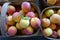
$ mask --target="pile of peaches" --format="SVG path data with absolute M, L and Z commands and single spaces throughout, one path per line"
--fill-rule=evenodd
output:
M 21 7 L 17 8 L 13 5 L 9 5 L 7 9 L 6 18 L 6 27 L 5 25 L 7 33 L 9 36 L 22 35 L 30 35 L 36 33 L 37 30 L 39 29 L 41 22 L 36 11 L 31 5 L 29 2 L 22 2 Z M 20 9 L 19 10 L 19 8 L 20 8 Z M 18 11 L 17 12 L 17 10 L 18 10 Z
M 45 11 L 44 12 L 42 15 L 42 27 L 44 35 L 48 37 L 56 38 L 60 38 L 60 9 L 55 9 L 51 8 L 53 9 L 48 9 Z

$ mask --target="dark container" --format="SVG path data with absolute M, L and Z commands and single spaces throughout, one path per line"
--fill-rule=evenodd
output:
M 2 30 L 1 30 L 3 34 L 2 34 L 4 37 L 11 37 L 8 35 L 6 31 L 6 27 L 5 26 L 7 25 L 5 23 L 6 20 L 5 19 L 6 18 L 6 11 L 7 11 L 7 7 L 8 7 L 8 5 L 13 5 L 13 6 L 20 6 L 22 2 L 6 2 L 6 3 L 4 2 L 0 3 L 4 5 L 2 6 L 2 11 L 1 11 L 1 25 L 2 27 L 1 27 Z M 40 30 L 40 28 L 34 33 L 32 35 L 16 35 L 16 36 L 14 36 L 15 39 L 16 37 L 32 37 L 32 36 L 37 36 Z M 40 18 L 40 13 L 42 12 L 40 11 L 39 7 L 35 4 L 33 2 L 30 2 L 31 5 L 36 11 L 38 13 L 38 16 Z M 3 3 L 4 3 L 4 4 Z
M 56 3 L 53 5 L 48 4 L 47 1 L 48 0 L 41 0 L 44 7 L 56 6 L 60 6 L 60 0 L 56 0 Z
M 60 9 L 60 6 L 51 6 L 53 7 L 48 7 L 46 8 L 42 11 L 40 17 L 41 15 L 41 19 L 42 19 L 42 16 L 45 11 L 49 9 Z M 43 31 L 42 25 L 41 28 L 42 36 L 43 36 L 48 39 L 53 40 L 60 40 L 60 38 L 56 38 L 48 37 L 44 35 L 42 29 Z M 41 20 L 41 21 L 42 21 L 43 20 Z

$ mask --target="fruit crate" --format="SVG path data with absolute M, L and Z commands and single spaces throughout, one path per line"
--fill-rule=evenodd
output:
M 16 9 L 18 6 L 18 10 L 17 10 L 18 12 L 21 7 L 22 1 L 21 3 L 15 2 L 5 2 L 7 3 L 3 2 L 2 1 L 1 6 L 3 4 L 1 12 L 1 27 L 2 25 L 1 30 L 2 28 L 1 32 L 2 30 L 2 35 L 5 37 L 11 37 L 7 34 L 6 27 L 6 17 L 7 9 L 9 5 L 13 5 Z M 12 37 L 28 37 L 37 36 L 39 31 L 40 31 L 40 27 L 39 25 L 39 29 L 36 30 L 33 34 L 29 35 L 16 35 Z M 37 12 L 38 17 L 40 20 L 40 12 L 41 14 L 39 7 L 35 4 L 31 2 L 29 2 L 34 9 L 36 13 Z M 39 11 L 38 12 L 38 10 L 39 10 Z M 8 15 L 8 14 L 7 13 L 7 15 Z
M 52 13 L 58 14 L 59 12 L 57 12 L 60 9 L 60 6 L 52 6 L 52 7 L 48 7 L 43 10 L 42 10 L 42 12 L 41 12 L 41 22 L 42 23 L 41 26 L 42 28 L 41 28 L 41 31 L 42 31 L 44 37 L 51 40 L 60 40 L 59 34 L 60 32 L 58 33 L 59 28 L 60 29 L 60 26 L 57 26 L 57 25 L 59 25 L 59 22 L 54 25 L 53 23 L 51 24 L 52 21 L 50 21 L 50 26 L 46 26 L 49 25 L 49 21 L 48 24 L 46 23 L 45 24 L 47 24 L 47 25 L 44 26 L 43 22 L 44 23 L 44 20 L 46 20 L 46 22 L 49 20 L 53 20 L 51 19 L 52 18 L 51 16 L 53 16 L 54 14 L 50 15 L 50 17 L 47 14 L 49 13 L 46 11 L 52 9 Z M 49 31 L 47 30 L 52 29 L 50 30 L 50 34 L 48 33 Z M 44 19 L 44 18 L 47 18 L 47 19 Z M 45 15 L 44 17 L 43 15 Z M 54 21 L 54 22 L 56 22 Z M 54 12 L 53 11 L 54 11 Z M 47 15 L 47 16 L 46 15 Z M 56 27 L 55 26 L 56 26 Z M 49 34 L 49 35 L 48 35 Z M 51 34 L 51 35 L 50 34 Z M 49 36 L 50 35 L 50 36 Z

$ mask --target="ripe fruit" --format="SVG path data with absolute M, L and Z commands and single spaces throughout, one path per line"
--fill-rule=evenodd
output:
M 60 16 L 60 8 L 57 12 L 57 14 L 59 14 Z
M 54 10 L 52 9 L 48 9 L 50 10 L 46 10 L 45 13 L 46 16 L 49 17 L 53 14 L 54 14 Z
M 24 13 L 28 12 L 29 10 L 30 12 L 31 6 L 29 2 L 23 2 L 21 6 L 22 9 Z
M 13 20 L 12 16 L 11 15 L 6 18 L 8 26 L 9 25 L 14 25 L 15 23 Z
M 0 14 L 1 12 L 2 6 L 0 6 Z
M 26 15 L 26 17 L 30 17 L 31 18 L 35 17 L 35 13 L 33 12 L 28 12 Z
M 33 28 L 30 26 L 28 26 L 28 27 L 24 29 L 25 34 L 29 34 L 27 35 L 32 34 L 33 34 Z
M 53 31 L 52 37 L 54 38 L 58 38 L 56 37 L 58 36 L 56 31 Z
M 56 14 L 54 14 L 50 17 L 50 21 L 53 23 L 58 23 L 60 18 L 60 15 Z
M 60 25 L 56 25 L 56 29 L 54 30 L 58 31 L 60 29 Z
M 20 28 L 20 23 L 16 23 L 16 27 L 18 30 L 22 30 L 21 26 Z
M 56 0 L 47 0 L 47 3 L 51 5 L 54 5 L 56 2 Z
M 21 17 L 20 19 L 20 13 L 19 12 L 15 12 L 12 16 L 13 20 L 16 22 L 20 22 Z
M 16 11 L 15 7 L 11 5 L 9 5 L 7 9 L 7 13 L 11 15 L 12 14 Z
M 57 32 L 57 33 L 60 38 L 60 28 Z
M 35 17 L 31 19 L 31 26 L 36 29 L 40 27 L 41 23 L 40 19 L 36 17 Z
M 11 26 L 8 30 L 9 37 L 10 36 L 14 36 L 16 34 L 17 30 L 15 26 Z
M 29 24 L 29 20 L 26 20 L 22 19 L 21 18 L 20 23 L 21 28 L 25 28 L 28 27 L 30 23 Z
M 53 30 L 57 29 L 56 28 L 56 24 L 52 23 L 51 23 L 49 27 Z
M 50 20 L 47 18 L 43 18 L 42 21 L 42 26 L 44 27 L 48 27 L 50 24 Z
M 44 35 L 47 36 L 51 36 L 53 32 L 51 28 L 47 28 L 43 30 Z

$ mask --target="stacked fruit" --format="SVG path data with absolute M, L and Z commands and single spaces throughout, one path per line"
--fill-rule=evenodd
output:
M 21 10 L 19 10 L 19 8 L 17 10 L 15 6 L 9 5 L 7 9 L 7 13 L 6 13 L 6 30 L 9 36 L 13 36 L 16 35 L 16 34 L 19 35 L 19 34 L 22 34 L 22 35 L 30 35 L 34 33 L 39 29 L 41 22 L 40 22 L 40 19 L 38 18 L 38 15 L 35 9 L 31 5 L 29 2 L 24 2 L 21 4 L 21 8 L 20 8 Z M 18 10 L 18 11 L 17 11 Z
M 60 9 L 47 9 L 42 15 L 42 26 L 44 35 L 49 37 L 58 38 L 60 37 Z

